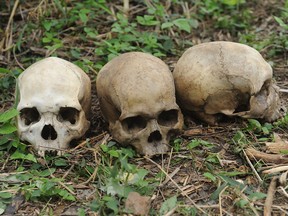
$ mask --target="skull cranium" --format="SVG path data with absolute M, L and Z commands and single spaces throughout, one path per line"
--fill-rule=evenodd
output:
M 223 114 L 229 116 L 239 116 L 245 118 L 255 118 L 264 119 L 267 121 L 273 121 L 282 116 L 280 109 L 279 88 L 272 82 L 272 68 L 263 58 L 258 51 L 246 45 L 230 42 L 220 42 L 201 43 L 186 50 L 177 63 L 173 73 L 176 89 L 177 100 L 181 109 L 191 111 L 199 118 L 209 123 L 214 124 L 218 121 L 219 114 Z
M 45 151 L 57 151 L 60 155 L 65 148 L 66 150 L 71 140 L 79 138 L 85 134 L 89 127 L 90 123 L 87 119 L 90 110 L 91 96 L 91 83 L 89 77 L 77 66 L 65 60 L 55 57 L 50 57 L 37 62 L 29 67 L 19 76 L 18 80 L 19 102 L 17 108 L 20 113 L 17 118 L 17 126 L 20 139 L 31 143 L 38 152 L 38 154 L 44 156 Z
M 164 153 L 169 149 L 169 141 L 172 134 L 180 131 L 183 125 L 183 116 L 176 102 L 175 93 L 175 89 L 172 75 L 167 65 L 159 59 L 149 54 L 137 52 L 132 52 L 123 54 L 115 58 L 104 66 L 98 75 L 96 86 L 101 110 L 104 116 L 109 123 L 109 128 L 114 139 L 124 145 L 130 144 L 135 147 L 138 153 L 145 155 L 152 155 Z

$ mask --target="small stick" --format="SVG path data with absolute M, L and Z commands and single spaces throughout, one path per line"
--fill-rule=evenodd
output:
M 183 194 L 183 190 L 181 188 L 169 175 L 162 167 L 151 159 L 147 157 L 144 157 L 144 158 L 152 163 L 158 167 L 158 169 L 160 169 L 170 180 Z M 185 195 L 194 206 L 200 211 L 206 215 L 206 212 L 199 207 L 189 196 L 185 194 Z
M 265 199 L 265 202 L 263 215 L 266 216 L 271 216 L 272 207 L 274 196 L 276 189 L 276 188 L 278 177 L 274 176 L 272 179 L 268 189 L 266 201 Z
M 243 152 L 243 153 L 250 167 L 260 183 L 264 182 L 263 181 L 262 179 L 254 167 L 246 153 L 244 149 Z
M 284 93 L 288 93 L 288 89 L 280 89 L 279 91 Z
M 260 159 L 264 161 L 265 162 L 278 163 L 276 164 L 282 163 L 286 163 L 288 162 L 288 158 L 283 155 L 277 154 L 269 154 L 261 152 L 253 148 L 247 148 L 246 151 L 247 156 L 251 159 Z
M 266 174 L 270 174 L 283 171 L 287 171 L 288 170 L 288 166 L 282 166 L 278 167 L 269 169 L 263 171 L 262 173 Z

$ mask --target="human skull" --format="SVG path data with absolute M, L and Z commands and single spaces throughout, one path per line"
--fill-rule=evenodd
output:
M 90 110 L 91 98 L 91 83 L 89 77 L 77 66 L 65 60 L 55 57 L 50 57 L 39 61 L 29 67 L 19 76 L 18 80 L 19 102 L 17 108 L 20 114 L 17 117 L 17 126 L 20 139 L 31 143 L 41 156 L 45 156 L 45 151 L 56 151 L 60 156 L 66 148 L 67 149 L 71 140 L 79 138 L 84 135 L 89 127 L 90 123 L 87 119 Z
M 135 147 L 138 153 L 145 155 L 153 155 L 168 152 L 171 135 L 180 131 L 183 125 L 183 117 L 181 111 L 176 103 L 174 83 L 172 74 L 165 63 L 152 55 L 139 52 L 131 52 L 120 55 L 106 64 L 101 70 L 98 75 L 96 84 L 100 107 L 104 117 L 109 123 L 109 129 L 114 139 L 124 145 L 131 145 Z
M 215 42 L 205 43 L 191 47 L 181 56 L 176 65 L 173 74 L 175 83 L 177 100 L 181 109 L 191 111 L 199 118 L 211 124 L 216 124 L 220 113 L 229 116 L 239 116 L 245 118 L 258 118 L 271 122 L 282 116 L 280 109 L 279 88 L 272 82 L 272 68 L 263 58 L 258 51 L 246 45 L 230 42 Z

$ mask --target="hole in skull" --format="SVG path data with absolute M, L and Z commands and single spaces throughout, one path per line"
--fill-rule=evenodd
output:
M 58 120 L 61 122 L 65 121 L 69 121 L 71 124 L 75 124 L 77 122 L 79 114 L 79 111 L 76 109 L 72 107 L 61 107 L 59 113 Z
M 160 131 L 157 130 L 153 132 L 149 135 L 148 140 L 149 143 L 161 141 L 162 140 L 162 136 L 160 132 Z
M 248 94 L 239 93 L 237 96 L 238 105 L 235 110 L 234 113 L 236 113 L 250 110 L 250 102 L 249 104 L 250 99 L 250 95 Z
M 48 140 L 53 140 L 57 139 L 57 133 L 52 125 L 48 124 L 50 125 L 45 125 L 42 130 L 41 135 L 43 139 Z
M 27 126 L 31 124 L 32 123 L 38 122 L 40 119 L 40 115 L 36 107 L 32 107 L 34 108 L 23 108 L 20 112 L 20 118 L 24 120 L 25 125 L 27 125 Z
M 132 116 L 134 117 L 129 117 L 125 119 L 122 121 L 122 125 L 125 130 L 130 132 L 133 133 L 140 131 L 146 127 L 147 123 L 147 121 L 141 116 Z
M 158 123 L 163 126 L 168 126 L 170 127 L 175 125 L 178 121 L 178 110 L 174 109 L 171 110 L 165 111 L 163 111 L 158 117 Z

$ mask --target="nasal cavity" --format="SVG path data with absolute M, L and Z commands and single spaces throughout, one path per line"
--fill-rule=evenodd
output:
M 57 139 L 57 133 L 52 125 L 48 124 L 50 125 L 45 125 L 42 130 L 41 135 L 43 139 L 48 140 L 53 140 Z
M 149 143 L 160 141 L 162 140 L 162 136 L 161 133 L 157 130 L 153 132 L 149 135 L 148 140 Z

